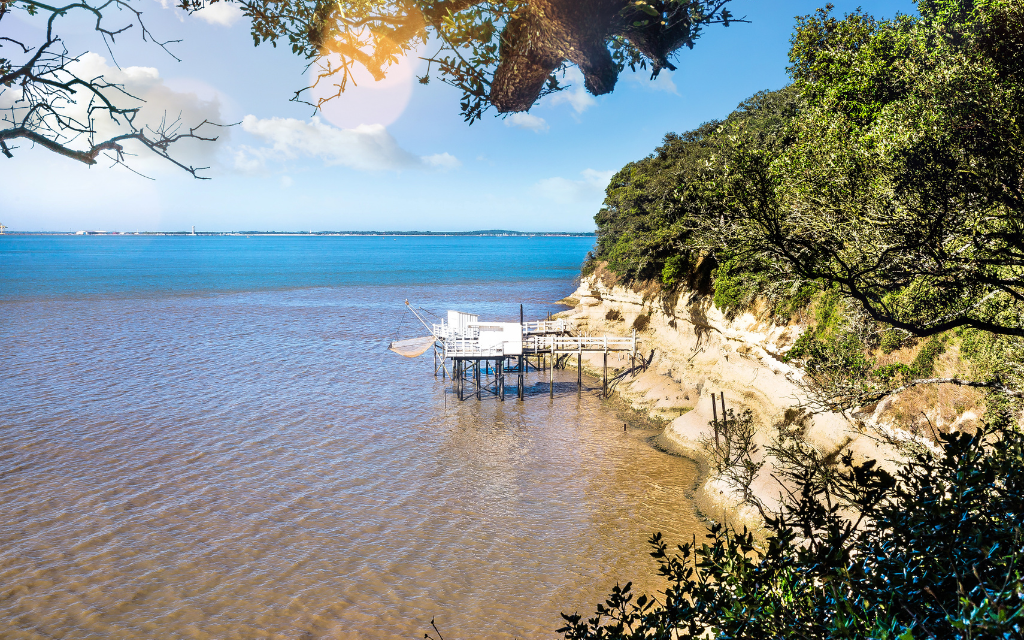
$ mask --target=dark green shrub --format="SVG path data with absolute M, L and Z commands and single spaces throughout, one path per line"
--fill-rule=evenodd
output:
M 752 292 L 750 287 L 751 279 L 738 271 L 736 260 L 730 260 L 719 265 L 715 272 L 714 279 L 714 294 L 713 298 L 715 306 L 728 314 L 736 310 L 747 303 Z
M 616 587 L 592 617 L 563 614 L 564 626 L 558 630 L 567 640 L 633 640 L 711 637 L 726 639 L 782 638 L 910 640 L 914 638 L 1019 638 L 1024 636 L 1024 446 L 1024 437 L 1011 418 L 1011 407 L 999 404 L 981 433 L 942 435 L 940 455 L 922 454 L 891 476 L 871 461 L 857 465 L 845 454 L 839 469 L 829 472 L 820 463 L 790 467 L 786 477 L 797 486 L 779 514 L 767 514 L 768 539 L 760 544 L 747 532 L 713 524 L 703 544 L 685 543 L 672 552 L 659 533 L 649 539 L 660 573 L 669 583 L 661 599 L 633 595 L 630 583 Z
M 686 257 L 677 255 L 667 258 L 661 272 L 661 280 L 663 285 L 666 289 L 670 289 L 681 283 L 683 279 L 687 276 L 690 265 Z
M 790 320 L 792 316 L 807 307 L 812 300 L 815 294 L 820 290 L 820 286 L 814 282 L 809 282 L 796 285 L 790 294 L 780 296 L 774 303 L 773 308 L 773 315 L 777 318 L 786 321 Z
M 581 276 L 586 277 L 592 274 L 596 269 L 598 262 L 592 249 L 587 254 L 581 268 Z
M 811 352 L 811 348 L 814 342 L 815 338 L 813 329 L 809 329 L 800 335 L 789 350 L 782 356 L 782 361 L 786 362 L 790 362 L 794 360 L 801 360 L 808 357 Z
M 650 314 L 641 314 L 636 317 L 632 324 L 632 328 L 638 331 L 643 331 L 647 329 L 650 323 Z
M 911 366 L 916 376 L 924 378 L 931 377 L 934 373 L 934 365 L 936 358 L 945 351 L 945 342 L 939 337 L 932 337 L 925 345 L 917 355 Z
M 884 332 L 881 338 L 880 347 L 883 353 L 889 354 L 903 346 L 904 338 L 903 333 L 891 329 Z
M 616 309 L 610 309 L 605 315 L 605 320 L 612 321 L 617 321 L 622 320 L 621 313 Z

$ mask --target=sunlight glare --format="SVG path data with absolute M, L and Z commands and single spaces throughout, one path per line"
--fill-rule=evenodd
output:
M 419 58 L 421 51 L 415 50 L 408 56 L 402 57 L 398 63 L 390 66 L 383 80 L 376 82 L 368 71 L 360 65 L 354 65 L 353 77 L 343 93 L 324 104 L 321 110 L 322 117 L 335 126 L 348 130 L 359 125 L 378 124 L 386 126 L 396 121 L 404 112 L 410 100 L 416 75 L 423 63 Z M 335 84 L 327 78 L 311 91 L 310 103 L 331 95 L 337 91 Z M 316 81 L 316 69 L 312 67 L 306 75 L 310 83 Z M 330 62 L 332 66 L 340 66 L 340 59 L 332 54 Z

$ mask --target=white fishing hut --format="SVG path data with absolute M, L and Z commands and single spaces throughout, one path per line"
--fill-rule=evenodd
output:
M 477 399 L 485 388 L 504 401 L 506 373 L 517 375 L 517 395 L 521 401 L 524 397 L 524 375 L 532 365 L 536 371 L 549 371 L 550 394 L 554 394 L 554 368 L 560 368 L 571 355 L 577 355 L 577 389 L 582 390 L 582 358 L 584 353 L 603 352 L 603 394 L 607 396 L 608 386 L 607 357 L 609 352 L 629 352 L 631 361 L 630 373 L 637 371 L 638 341 L 635 329 L 630 337 L 598 336 L 576 336 L 571 322 L 563 319 L 523 322 L 481 322 L 478 315 L 451 310 L 442 322 L 428 325 L 406 300 L 407 306 L 432 334 L 426 337 L 393 342 L 389 349 L 407 357 L 417 357 L 433 347 L 435 377 L 439 372 L 444 378 L 449 375 L 447 361 L 451 361 L 451 379 L 460 399 L 464 399 L 466 380 L 474 382 Z

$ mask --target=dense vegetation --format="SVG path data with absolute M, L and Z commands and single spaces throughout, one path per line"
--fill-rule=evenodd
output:
M 919 0 L 920 17 L 902 16 L 883 22 L 859 11 L 838 20 L 827 8 L 799 19 L 790 52 L 792 84 L 779 91 L 758 93 L 725 118 L 681 135 L 670 134 L 652 156 L 623 167 L 613 178 L 598 216 L 598 244 L 585 270 L 601 262 L 625 280 L 658 280 L 667 290 L 710 278 L 714 304 L 731 313 L 761 299 L 777 319 L 785 320 L 817 297 L 842 308 L 824 342 L 809 334 L 798 351 L 828 374 L 837 368 L 857 373 L 847 384 L 822 389 L 822 403 L 830 409 L 847 410 L 916 380 L 913 371 L 897 367 L 881 370 L 862 357 L 887 337 L 888 344 L 954 332 L 958 339 L 999 343 L 1002 350 L 1019 352 L 1024 327 L 1024 4 L 1020 0 Z M 968 382 L 1020 389 L 1020 370 L 1007 360 L 981 372 L 986 379 Z
M 855 466 L 845 459 L 842 469 L 803 465 L 781 470 L 801 488 L 781 513 L 767 520 L 771 537 L 762 545 L 750 534 L 714 524 L 702 546 L 693 541 L 671 552 L 659 534 L 652 537 L 653 554 L 669 584 L 661 599 L 632 595 L 629 584 L 615 590 L 592 618 L 563 614 L 566 624 L 560 631 L 567 639 L 782 638 L 866 638 L 911 640 L 917 638 L 1021 638 L 1024 630 L 1024 439 L 1006 406 L 995 402 L 985 429 L 976 434 L 943 435 L 941 455 L 922 454 L 893 477 L 869 463 Z
M 915 384 L 951 383 L 988 388 L 984 424 L 976 433 L 936 434 L 937 449 L 922 448 L 895 476 L 847 457 L 838 463 L 807 455 L 779 456 L 778 474 L 793 488 L 780 513 L 766 513 L 766 540 L 716 524 L 704 544 L 684 544 L 673 554 L 659 535 L 652 538 L 653 555 L 670 585 L 661 598 L 638 597 L 618 586 L 593 617 L 565 615 L 565 638 L 1024 638 L 1024 438 L 1020 426 L 1024 333 L 1024 5 L 1021 0 L 918 0 L 919 15 L 880 21 L 860 11 L 837 19 L 828 8 L 798 19 L 790 56 L 792 84 L 779 91 L 758 93 L 725 118 L 681 135 L 669 135 L 653 155 L 623 168 L 612 180 L 598 220 L 598 243 L 584 270 L 603 265 L 626 282 L 658 281 L 666 292 L 687 287 L 697 293 L 691 304 L 714 304 L 727 313 L 755 308 L 784 322 L 796 313 L 809 328 L 785 356 L 803 365 L 807 389 L 824 409 L 851 411 Z M 970 379 L 935 379 L 937 361 L 953 347 L 969 365 Z M 880 356 L 917 343 L 906 363 L 879 364 Z

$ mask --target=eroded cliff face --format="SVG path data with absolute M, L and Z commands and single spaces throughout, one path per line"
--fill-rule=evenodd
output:
M 725 510 L 732 520 L 755 528 L 762 522 L 755 508 L 742 504 L 740 494 L 708 465 L 704 443 L 714 438 L 712 398 L 724 392 L 726 406 L 738 413 L 751 409 L 757 429 L 754 440 L 757 447 L 756 460 L 763 459 L 765 448 L 783 427 L 826 457 L 851 449 L 856 459 L 871 458 L 888 465 L 900 455 L 839 414 L 808 415 L 799 408 L 806 398 L 797 383 L 802 373 L 780 359 L 804 329 L 800 326 L 765 323 L 749 313 L 729 319 L 705 297 L 689 292 L 668 299 L 659 292 L 643 293 L 593 276 L 584 278 L 570 300 L 575 308 L 558 315 L 574 320 L 577 333 L 596 335 L 631 335 L 634 326 L 647 327 L 638 333 L 647 370 L 631 373 L 629 356 L 609 355 L 609 377 L 612 389 L 636 409 L 668 422 L 661 438 L 663 445 L 702 463 L 705 472 L 696 497 L 699 508 L 710 517 L 718 519 Z M 783 487 L 771 476 L 774 468 L 769 457 L 750 489 L 769 508 L 775 507 Z M 585 368 L 599 375 L 603 356 L 594 353 L 585 359 Z

